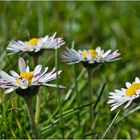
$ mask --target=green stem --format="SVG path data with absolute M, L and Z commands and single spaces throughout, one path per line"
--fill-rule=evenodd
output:
M 35 119 L 35 120 L 36 125 L 39 121 L 40 113 L 40 106 L 41 102 L 40 95 L 39 92 L 36 97 L 36 106 Z
M 40 114 L 40 110 L 41 98 L 39 92 L 36 97 L 36 106 L 35 119 L 35 120 L 36 125 L 39 121 Z M 34 56 L 33 60 L 34 58 L 34 66 L 35 68 L 38 64 L 38 60 L 39 60 L 38 56 Z
M 56 82 L 57 82 L 57 95 L 58 95 L 59 113 L 60 114 L 60 127 L 62 127 L 62 124 L 63 122 L 62 121 L 63 118 L 62 118 L 62 103 L 61 103 L 60 89 L 59 88 L 58 70 L 59 70 L 59 52 L 58 49 L 56 48 L 56 50 L 55 50 L 55 67 L 56 67 L 56 77 L 57 77 Z M 63 132 L 62 132 L 62 135 L 64 137 L 64 135 Z M 62 130 L 62 131 L 64 131 Z
M 56 52 L 55 56 L 56 54 L 55 58 L 56 58 L 55 62 L 56 70 L 57 84 L 57 89 L 58 99 L 59 107 L 59 111 L 61 118 L 61 122 L 62 120 L 62 108 L 60 95 L 59 82 L 58 76 L 59 64 L 59 60 L 58 62 L 59 58 L 58 59 L 59 54 L 58 50 L 57 48 L 55 52 Z
M 89 105 L 90 119 L 90 124 L 92 127 L 93 119 L 93 110 L 92 97 L 92 83 L 91 85 L 93 73 L 93 69 L 87 68 L 88 76 L 88 96 L 90 107 Z
M 34 118 L 33 108 L 31 102 L 32 104 L 31 100 L 32 99 L 28 97 L 24 97 L 24 99 L 26 103 L 28 114 L 30 121 L 32 129 L 32 131 L 34 135 L 35 138 L 38 139 L 39 139 L 39 133 L 36 127 L 35 121 Z
M 35 68 L 38 64 L 38 60 L 39 60 L 38 56 L 34 56 L 33 58 L 34 62 L 34 66 Z

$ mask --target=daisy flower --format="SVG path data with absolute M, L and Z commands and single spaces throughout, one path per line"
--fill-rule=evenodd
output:
M 94 70 L 93 68 L 94 68 L 105 62 L 111 62 L 117 60 L 118 60 L 118 56 L 120 56 L 120 54 L 117 50 L 113 52 L 110 50 L 106 51 L 106 52 L 99 47 L 98 47 L 94 50 L 95 49 L 81 50 L 76 51 L 75 49 L 71 48 L 72 49 L 67 48 L 66 50 L 61 56 L 63 62 L 68 62 L 66 63 L 71 64 L 82 63 L 85 68 L 87 69 L 88 75 L 88 98 L 90 106 L 89 105 L 90 119 L 90 123 L 92 126 L 93 120 L 93 107 L 92 102 L 93 104 L 92 97 L 92 78 Z
M 63 61 L 68 63 L 69 64 L 73 64 L 82 62 L 85 65 L 91 65 L 96 63 L 97 64 L 101 64 L 105 62 L 110 62 L 114 61 L 118 59 L 118 56 L 120 56 L 120 53 L 118 53 L 118 50 L 117 50 L 113 52 L 110 50 L 106 51 L 106 52 L 99 47 L 98 47 L 94 50 L 95 49 L 84 50 L 80 50 L 76 51 L 76 50 L 72 48 L 70 49 L 67 48 L 65 52 L 64 53 L 63 55 L 62 53 L 62 59 Z
M 56 34 L 56 33 L 52 36 L 48 36 L 48 35 L 44 37 L 38 38 L 33 38 L 27 41 L 20 41 L 22 40 L 16 41 L 12 40 L 8 45 L 7 50 L 13 53 L 17 53 L 30 52 L 34 52 L 36 53 L 43 49 L 54 49 L 58 48 L 64 44 L 64 42 L 62 38 L 55 38 Z
M 37 65 L 33 71 L 30 71 L 29 66 L 26 66 L 26 64 L 23 58 L 19 58 L 19 62 L 18 62 L 20 73 L 21 74 L 19 74 L 12 70 L 10 72 L 11 75 L 10 75 L 5 72 L 1 70 L 0 71 L 0 88 L 5 89 L 6 89 L 4 93 L 7 94 L 19 89 L 27 89 L 27 91 L 29 87 L 37 87 L 42 85 L 47 86 L 53 87 L 57 87 L 57 85 L 53 84 L 49 84 L 48 82 L 49 82 L 56 79 L 57 77 L 55 69 L 55 67 L 52 71 L 48 72 L 48 67 L 42 68 L 42 65 Z M 58 76 L 61 72 L 62 71 L 58 71 Z M 63 86 L 59 86 L 61 88 L 63 88 Z
M 128 82 L 126 82 L 126 88 L 122 88 L 121 90 L 116 89 L 115 92 L 110 92 L 109 95 L 110 95 L 109 97 L 109 101 L 106 103 L 111 104 L 112 104 L 111 107 L 112 107 L 111 110 L 112 111 L 114 110 L 123 104 L 124 104 L 126 103 L 125 108 L 126 108 L 133 102 L 131 101 L 136 101 L 140 96 L 140 79 L 137 77 L 136 77 L 134 82 L 132 84 Z

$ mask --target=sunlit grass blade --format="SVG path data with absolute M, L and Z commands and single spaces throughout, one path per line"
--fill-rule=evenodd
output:
M 23 130 L 21 125 L 18 119 L 19 118 L 15 118 L 17 124 L 21 134 L 22 131 Z
M 13 129 L 11 129 L 11 132 L 14 138 L 15 140 L 16 138 L 16 134 L 15 134 Z
M 108 133 L 115 122 L 119 114 L 121 109 L 119 109 L 115 116 L 110 124 L 107 128 L 105 132 L 103 133 L 102 138 L 103 139 L 106 137 L 107 133 Z
M 29 140 L 32 140 L 30 134 L 29 135 L 28 131 L 25 130 L 26 135 Z

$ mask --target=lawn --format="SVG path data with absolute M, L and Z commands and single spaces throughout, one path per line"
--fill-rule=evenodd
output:
M 39 62 L 44 67 L 49 67 L 50 72 L 55 66 L 57 70 L 63 70 L 59 77 L 59 78 L 49 83 L 66 86 L 62 89 L 51 87 L 40 86 L 38 95 L 40 98 L 39 109 L 40 107 L 40 114 L 36 124 L 41 139 L 49 139 L 53 138 L 58 139 L 97 139 L 101 138 L 116 139 L 140 139 L 140 108 L 139 104 L 133 103 L 127 108 L 125 110 L 123 105 L 113 111 L 110 111 L 111 105 L 107 104 L 109 93 L 116 89 L 125 88 L 125 81 L 133 82 L 135 77 L 139 77 L 140 71 L 140 2 L 99 2 L 95 1 L 91 2 L 69 1 L 52 1 L 20 2 L 4 1 L 0 3 L 0 69 L 7 72 L 11 70 L 18 71 L 18 58 L 23 57 L 31 68 L 33 71 L 34 67 L 33 60 L 31 55 L 27 53 L 8 54 L 6 48 L 11 40 L 20 40 L 25 41 L 34 38 L 43 37 L 47 35 L 51 36 L 57 31 L 56 37 L 62 37 L 65 42 L 58 50 L 46 50 L 40 55 Z M 0 88 L 0 138 L 3 139 L 30 139 L 34 138 L 31 127 L 25 102 L 15 91 L 9 94 L 4 94 L 4 90 Z M 105 63 L 98 69 L 94 72 L 91 83 L 91 87 L 93 104 L 93 121 L 91 125 L 90 118 L 88 92 L 88 73 L 82 64 L 69 65 L 61 61 L 61 55 L 65 52 L 66 48 L 74 47 L 75 50 L 82 49 L 94 49 L 99 46 L 105 50 L 111 49 L 112 51 L 119 50 L 121 59 L 117 61 L 109 63 Z M 33 106 L 33 112 L 36 113 L 36 96 L 34 96 L 31 103 Z

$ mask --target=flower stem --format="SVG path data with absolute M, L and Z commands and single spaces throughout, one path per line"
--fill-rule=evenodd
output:
M 39 60 L 38 56 L 34 56 L 33 58 L 34 62 L 34 66 L 35 68 L 38 64 L 38 60 Z
M 90 107 L 89 105 L 90 119 L 90 124 L 92 127 L 93 119 L 93 106 L 92 101 L 93 103 L 92 98 L 92 85 L 91 85 L 93 73 L 93 69 L 89 68 L 87 68 L 88 76 L 88 96 Z
M 25 95 L 24 99 L 26 103 L 28 114 L 30 121 L 32 129 L 32 131 L 34 135 L 35 138 L 38 139 L 39 139 L 39 133 L 36 127 L 35 121 L 34 118 L 33 108 L 31 102 L 32 104 L 31 99 L 32 98 L 30 98 L 26 96 Z
M 40 94 L 37 94 L 36 99 L 36 106 L 35 119 L 35 120 L 36 125 L 39 121 L 40 111 L 40 102 L 41 104 Z M 34 61 L 34 66 L 35 68 L 38 64 L 39 57 L 37 56 L 35 56 L 33 57 Z

